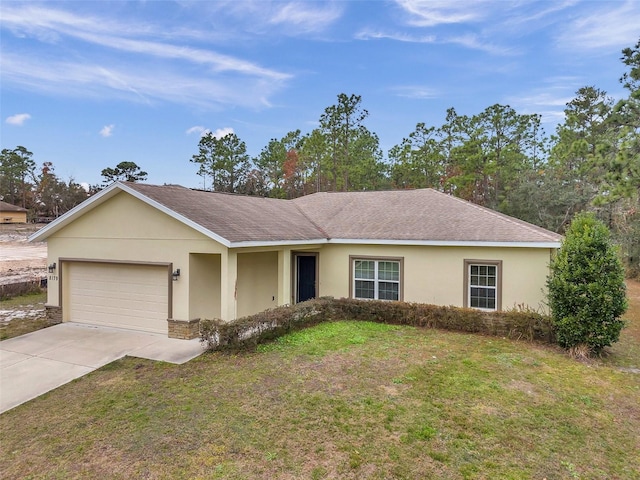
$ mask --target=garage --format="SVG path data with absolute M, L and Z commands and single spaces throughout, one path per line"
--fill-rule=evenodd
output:
M 117 263 L 79 262 L 66 262 L 63 271 L 65 276 L 64 301 L 65 321 L 138 330 L 164 334 L 168 332 L 167 320 L 170 316 L 169 305 L 169 269 L 167 265 L 156 265 Z

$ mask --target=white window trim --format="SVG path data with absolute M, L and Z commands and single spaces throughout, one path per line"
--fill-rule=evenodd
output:
M 463 306 L 466 308 L 471 308 L 483 311 L 500 311 L 502 308 L 502 260 L 482 260 L 464 259 L 464 299 Z M 471 286 L 471 266 L 486 266 L 495 267 L 496 271 L 496 286 Z M 490 288 L 495 289 L 496 293 L 495 299 L 496 303 L 495 308 L 471 307 L 471 287 Z
M 362 256 L 350 256 L 350 276 L 351 280 L 350 285 L 350 297 L 355 299 L 364 300 L 380 300 L 379 295 L 379 283 L 394 283 L 398 284 L 398 300 L 393 300 L 383 299 L 382 301 L 403 301 L 403 257 L 384 257 Z M 393 262 L 398 264 L 399 270 L 398 280 L 380 280 L 378 277 L 379 262 Z M 374 261 L 374 279 L 355 278 L 355 261 Z M 356 280 L 374 282 L 374 299 L 366 298 L 356 297 Z

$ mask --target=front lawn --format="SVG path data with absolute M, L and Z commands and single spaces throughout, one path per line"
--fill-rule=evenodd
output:
M 126 358 L 1 415 L 0 422 L 2 457 L 0 477 L 4 479 L 32 478 L 213 479 L 429 478 L 446 479 L 640 479 L 640 375 L 633 372 L 640 367 L 640 283 L 630 283 L 630 326 L 608 357 L 582 364 L 555 348 L 494 338 L 361 322 L 328 323 L 293 334 L 251 352 L 235 354 L 206 354 L 182 366 Z

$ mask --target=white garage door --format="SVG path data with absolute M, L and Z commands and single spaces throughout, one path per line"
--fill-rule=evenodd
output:
M 139 265 L 87 263 L 70 263 L 67 274 L 69 279 L 66 293 L 68 313 L 66 317 L 69 321 L 138 330 L 167 334 L 168 302 L 168 272 L 166 267 Z

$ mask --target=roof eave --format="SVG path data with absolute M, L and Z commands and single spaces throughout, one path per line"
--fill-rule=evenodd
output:
M 284 246 L 312 245 L 319 244 L 325 244 L 329 242 L 327 238 L 315 238 L 317 239 L 288 240 L 280 240 L 254 241 L 255 240 L 248 241 L 240 241 L 230 242 L 229 248 L 261 247 Z
M 318 238 L 316 239 L 294 240 L 258 241 L 240 241 L 230 242 L 229 248 L 260 247 L 293 246 L 299 245 L 328 244 L 351 244 L 413 246 L 432 246 L 455 247 L 480 247 L 503 248 L 529 248 L 558 249 L 561 245 L 560 241 L 556 242 L 551 241 L 547 242 L 538 241 L 534 242 L 494 241 L 457 241 L 435 240 L 414 240 L 392 239 L 365 239 Z
M 477 241 L 471 240 L 467 241 L 453 240 L 430 240 L 408 239 L 348 239 L 332 238 L 326 243 L 335 244 L 362 244 L 385 245 L 429 246 L 468 247 L 493 247 L 526 248 L 547 248 L 556 249 L 560 247 L 561 241 Z

